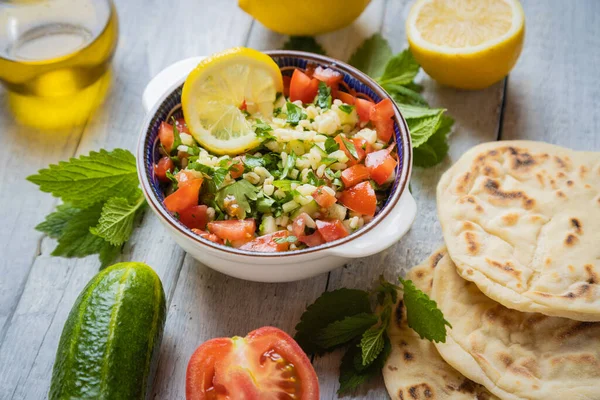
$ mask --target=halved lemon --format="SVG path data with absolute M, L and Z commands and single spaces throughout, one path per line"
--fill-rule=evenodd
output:
M 283 90 L 282 76 L 279 68 L 272 58 L 265 54 L 249 48 L 237 47 L 213 55 L 203 60 L 199 64 L 188 76 L 184 84 L 182 94 L 182 108 L 187 125 L 194 138 L 205 148 L 217 154 L 239 154 L 257 146 L 260 142 L 255 133 L 245 110 L 253 115 L 267 119 L 272 116 L 277 93 Z
M 464 89 L 480 89 L 491 85 L 507 75 L 515 64 L 522 50 L 525 28 L 525 17 L 519 0 L 419 0 L 413 5 L 406 23 L 406 28 L 409 45 L 416 59 L 430 76 L 441 84 Z

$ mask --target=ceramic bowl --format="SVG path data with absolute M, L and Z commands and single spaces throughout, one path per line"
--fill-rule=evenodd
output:
M 407 232 L 416 215 L 416 205 L 408 189 L 412 162 L 412 151 L 409 132 L 406 122 L 396 106 L 394 118 L 395 138 L 399 161 L 394 182 L 387 200 L 380 211 L 369 224 L 345 238 L 315 247 L 280 253 L 264 253 L 241 250 L 217 244 L 199 237 L 170 214 L 163 204 L 164 197 L 159 184 L 153 172 L 153 166 L 159 155 L 156 145 L 159 126 L 179 103 L 183 83 L 187 75 L 203 57 L 195 57 L 176 63 L 162 71 L 148 84 L 143 97 L 143 104 L 148 114 L 141 131 L 137 151 L 137 164 L 140 181 L 148 203 L 177 243 L 197 260 L 211 268 L 231 276 L 252 281 L 269 282 L 293 281 L 312 277 L 339 267 L 354 259 L 375 254 L 393 245 Z M 346 84 L 358 92 L 367 94 L 377 102 L 390 96 L 373 80 L 355 68 L 332 58 L 305 52 L 280 50 L 267 52 L 281 68 L 292 66 L 302 68 L 311 63 L 334 69 L 342 73 Z

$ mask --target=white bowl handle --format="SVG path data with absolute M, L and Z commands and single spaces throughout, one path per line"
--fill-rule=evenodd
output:
M 183 80 L 198 64 L 205 56 L 198 56 L 181 60 L 167 67 L 160 72 L 147 84 L 142 97 L 143 106 L 146 112 L 150 111 L 164 94 L 177 83 Z
M 350 258 L 356 258 L 368 256 L 383 251 L 398 241 L 408 230 L 412 224 L 416 216 L 417 209 L 415 201 L 409 191 L 405 190 L 396 204 L 390 212 L 388 216 L 375 227 L 365 234 L 343 245 L 328 250 L 327 253 L 336 256 Z

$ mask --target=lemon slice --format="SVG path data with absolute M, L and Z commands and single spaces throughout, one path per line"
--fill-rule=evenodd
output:
M 416 59 L 430 76 L 442 84 L 465 89 L 478 89 L 486 87 L 498 81 L 508 74 L 516 62 L 522 50 L 525 27 L 525 16 L 518 0 L 419 0 L 412 8 L 406 23 L 407 35 L 410 47 Z
M 252 49 L 237 47 L 211 56 L 201 61 L 198 65 L 188 76 L 184 84 L 182 94 L 182 108 L 187 125 L 194 138 L 205 148 L 215 153 L 232 155 L 241 153 L 255 147 L 260 143 L 245 112 L 239 108 L 245 103 L 246 110 L 253 115 L 267 119 L 272 116 L 276 95 L 283 90 L 282 76 L 279 67 L 268 55 Z

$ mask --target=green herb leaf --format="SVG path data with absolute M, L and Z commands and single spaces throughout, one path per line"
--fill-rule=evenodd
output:
M 275 202 L 275 200 L 261 192 L 256 202 L 256 207 L 258 212 L 265 213 L 270 212 Z
M 397 104 L 404 118 L 408 120 L 413 119 L 419 119 L 427 117 L 433 117 L 447 110 L 444 109 L 434 108 L 403 104 Z
M 354 107 L 355 106 L 344 104 L 343 104 L 339 106 L 339 109 L 343 112 L 347 114 L 349 114 L 353 111 Z
M 306 114 L 304 114 L 302 108 L 290 102 L 286 102 L 286 112 L 287 118 L 286 122 L 295 127 L 302 119 L 306 118 Z
M 333 322 L 328 325 L 316 333 L 315 342 L 322 348 L 327 349 L 346 343 L 363 334 L 364 332 L 379 321 L 377 315 L 370 313 L 361 313 L 356 315 L 348 316 L 341 320 Z
M 280 179 L 285 179 L 292 170 L 294 169 L 297 158 L 294 152 L 292 151 L 287 157 L 285 165 L 280 177 Z
M 356 149 L 353 143 L 342 136 L 340 136 L 344 144 L 348 151 L 354 159 L 358 160 L 359 157 Z
M 216 187 L 219 188 L 224 181 L 226 177 L 229 172 L 229 168 L 217 167 L 213 167 L 197 162 L 193 162 L 188 165 L 188 169 L 191 169 L 196 171 L 201 172 L 207 177 L 213 181 Z
M 300 181 L 290 180 L 274 180 L 272 184 L 276 187 L 284 191 L 291 191 L 291 185 L 292 183 L 301 184 L 301 182 Z
M 71 206 L 68 204 L 62 204 L 57 206 L 56 211 L 47 215 L 45 221 L 39 224 L 34 228 L 37 230 L 46 233 L 49 237 L 57 239 L 62 235 L 69 221 L 78 214 L 80 210 Z
M 382 86 L 392 96 L 394 100 L 399 106 L 402 104 L 416 105 L 427 106 L 427 101 L 418 92 L 411 89 L 405 86 L 394 84 L 386 84 Z
M 315 333 L 326 327 L 331 323 L 360 313 L 370 313 L 371 309 L 368 292 L 360 290 L 343 288 L 333 291 L 323 293 L 313 304 L 309 305 L 303 314 L 300 321 L 296 326 L 296 332 L 295 339 L 306 353 L 311 353 L 324 350 L 316 341 Z
M 100 252 L 106 246 L 111 245 L 102 238 L 91 233 L 89 229 L 97 224 L 102 212 L 102 203 L 98 203 L 84 210 L 78 210 L 64 226 L 61 236 L 58 239 L 58 245 L 52 253 L 53 256 L 76 257 L 83 257 Z
M 383 336 L 387 327 L 387 326 L 382 325 L 372 328 L 366 331 L 362 336 L 360 344 L 361 349 L 362 353 L 362 363 L 364 367 L 372 363 L 383 349 L 384 345 L 384 338 Z
M 328 136 L 325 142 L 325 151 L 329 154 L 340 149 L 339 145 L 333 138 L 329 137 Z
M 348 63 L 364 72 L 368 75 L 374 78 L 381 76 L 388 61 L 392 55 L 392 51 L 388 43 L 381 35 L 377 33 L 365 40 L 362 44 L 349 59 Z
M 96 152 L 90 152 L 89 155 L 71 159 L 67 162 L 60 162 L 56 165 L 50 165 L 48 169 L 39 170 L 37 175 L 28 176 L 28 180 L 40 186 L 40 190 L 50 193 L 77 208 L 86 208 L 96 203 L 104 201 L 116 194 L 122 197 L 129 198 L 137 190 L 138 182 L 135 158 L 128 150 L 116 149 L 110 152 L 103 150 Z
M 394 305 L 397 301 L 399 286 L 393 284 L 385 280 L 384 276 L 380 274 L 378 286 L 377 286 L 374 291 L 377 295 L 378 305 L 382 306 L 386 305 L 386 301 Z
M 377 79 L 380 84 L 385 85 L 393 84 L 400 85 L 410 84 L 416 76 L 420 68 L 420 67 L 409 49 L 405 49 L 405 50 L 391 58 L 386 65 L 382 75 Z
M 315 186 L 321 186 L 325 184 L 325 181 L 321 179 L 318 178 L 312 170 L 309 170 L 308 174 L 307 175 L 307 182 L 312 185 Z
M 413 162 L 415 166 L 423 167 L 425 168 L 434 166 L 442 161 L 447 154 L 449 147 L 447 137 L 454 122 L 452 118 L 445 115 L 444 114 L 438 128 L 432 136 L 430 136 L 428 140 L 417 148 L 413 148 Z
M 337 393 L 343 395 L 353 391 L 373 377 L 378 376 L 383 368 L 388 357 L 391 352 L 391 344 L 387 334 L 384 334 L 384 346 L 378 357 L 368 367 L 362 366 L 362 360 L 361 349 L 356 345 L 350 345 L 342 359 L 340 366 L 340 373 L 339 380 L 340 386 Z M 357 364 L 360 364 L 360 368 L 357 368 Z
M 400 277 L 399 280 L 403 286 L 404 294 L 403 299 L 407 314 L 407 318 L 408 326 L 418 333 L 420 337 L 432 341 L 445 343 L 446 337 L 446 326 L 452 327 L 450 323 L 445 319 L 442 313 L 437 307 L 436 302 L 432 300 L 424 293 L 415 287 L 411 280 L 405 280 Z
M 272 127 L 266 123 L 259 119 L 257 119 L 255 124 L 254 127 L 255 132 L 258 138 L 265 140 L 276 139 L 269 133 L 273 131 Z
M 290 36 L 288 40 L 283 44 L 283 49 L 288 50 L 295 50 L 309 52 L 324 55 L 326 55 L 326 53 L 322 46 L 318 44 L 314 37 L 308 36 Z
M 97 226 L 90 228 L 91 233 L 104 239 L 114 246 L 120 246 L 128 240 L 133 230 L 133 226 L 135 219 L 139 212 L 145 204 L 145 200 L 140 189 L 139 194 L 133 202 L 129 202 L 126 198 L 114 197 L 108 200 L 103 206 L 101 215 Z
M 273 241 L 278 244 L 289 243 L 294 243 L 298 241 L 297 237 L 293 235 L 290 235 L 286 237 L 281 237 L 273 238 Z
M 323 82 L 319 80 L 318 93 L 315 99 L 315 105 L 323 109 L 330 109 L 332 102 L 331 89 Z
M 224 201 L 227 196 L 232 196 L 240 207 L 244 211 L 240 217 L 242 219 L 246 218 L 246 213 L 251 213 L 252 209 L 249 200 L 255 201 L 258 197 L 257 196 L 259 189 L 244 179 L 242 179 L 233 183 L 218 190 L 215 199 L 221 209 L 225 209 Z
M 258 167 L 266 165 L 265 164 L 265 160 L 261 157 L 257 157 L 249 155 L 245 155 L 243 159 L 243 162 L 246 168 L 250 171 L 254 170 L 254 168 Z
M 173 134 L 174 138 L 173 145 L 172 143 L 171 149 L 171 153 L 176 152 L 177 152 L 177 148 L 181 145 L 182 145 L 182 142 L 175 118 L 173 116 L 172 118 Z
M 407 121 L 412 141 L 413 148 L 417 148 L 428 140 L 437 130 L 440 127 L 443 111 L 439 111 L 436 115 L 414 119 L 408 119 Z
M 119 246 L 114 246 L 107 243 L 99 250 L 99 259 L 101 263 L 101 269 L 105 268 L 113 263 L 120 253 L 121 247 Z

